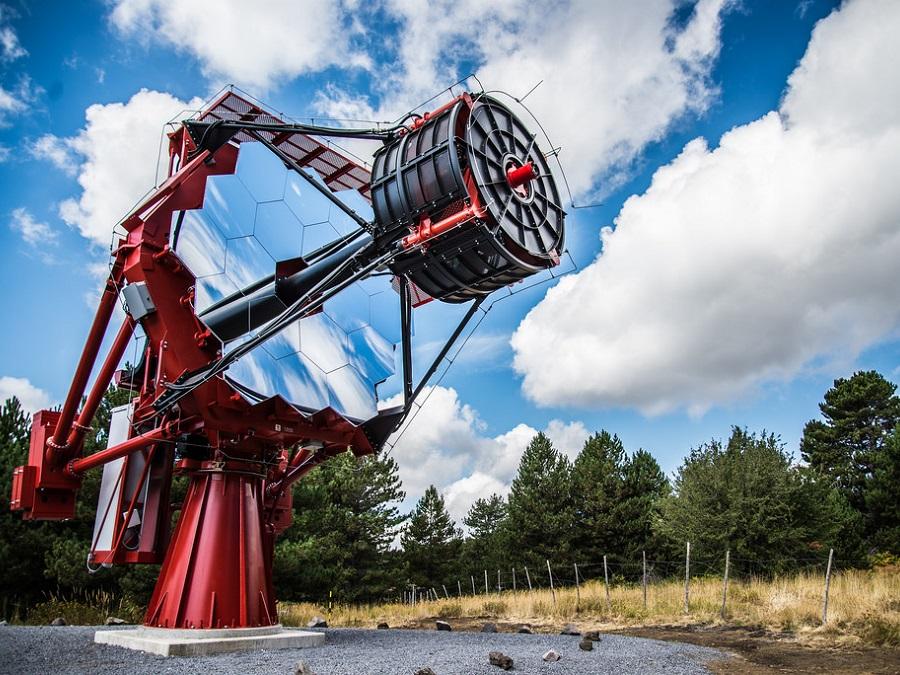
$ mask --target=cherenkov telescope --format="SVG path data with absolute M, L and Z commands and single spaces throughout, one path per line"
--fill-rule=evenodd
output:
M 318 464 L 348 449 L 359 456 L 377 452 L 408 415 L 414 401 L 486 296 L 558 264 L 564 249 L 564 212 L 557 186 L 536 137 L 499 97 L 465 92 L 427 114 L 411 115 L 392 128 L 348 129 L 285 122 L 256 103 L 230 90 L 169 134 L 169 176 L 121 223 L 122 235 L 114 241 L 108 280 L 63 406 L 34 415 L 28 462 L 14 471 L 11 507 L 30 521 L 74 518 L 76 494 L 85 471 L 104 467 L 89 564 L 163 563 L 144 623 L 151 627 L 205 629 L 273 626 L 278 622 L 272 580 L 273 540 L 291 521 L 291 485 Z M 432 300 L 470 305 L 441 351 L 414 384 L 411 323 L 414 308 Z M 134 393 L 130 403 L 114 410 L 107 449 L 83 456 L 83 439 L 111 382 Z M 332 137 L 380 141 L 370 170 L 329 144 Z M 117 301 L 126 309 L 124 319 L 81 404 Z M 183 504 L 170 504 L 171 480 L 178 473 L 190 479 Z M 137 345 L 131 367 L 117 371 L 131 345 Z M 396 395 L 386 396 L 385 384 L 396 386 Z

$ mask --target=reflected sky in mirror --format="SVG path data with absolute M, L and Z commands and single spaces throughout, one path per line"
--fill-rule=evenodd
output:
M 180 227 L 173 227 L 172 248 L 196 277 L 195 309 L 199 314 L 216 302 L 274 273 L 276 262 L 306 255 L 358 228 L 354 221 L 260 144 L 246 142 L 241 146 L 235 175 L 211 177 L 207 182 L 203 209 L 186 212 Z M 325 303 L 323 310 L 289 326 L 231 365 L 225 376 L 264 398 L 279 395 L 308 413 L 331 407 L 352 420 L 361 421 L 375 416 L 383 384 L 396 380 L 400 337 L 399 298 L 387 276 L 374 276 L 347 288 Z M 365 218 L 371 218 L 371 206 L 354 190 L 338 194 Z M 228 353 L 253 334 L 225 345 Z

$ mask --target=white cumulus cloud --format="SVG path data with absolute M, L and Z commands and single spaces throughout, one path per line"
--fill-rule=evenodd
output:
M 851 1 L 817 24 L 804 57 L 791 76 L 781 108 L 725 134 L 713 149 L 702 138 L 690 142 L 675 160 L 657 170 L 646 193 L 628 199 L 617 217 L 615 230 L 604 229 L 599 258 L 576 275 L 563 279 L 524 319 L 513 336 L 514 366 L 523 376 L 524 393 L 541 405 L 633 406 L 652 414 L 684 407 L 694 413 L 747 394 L 767 382 L 788 380 L 812 365 L 853 359 L 860 351 L 895 333 L 900 325 L 900 201 L 900 83 L 896 36 L 900 28 L 900 4 L 887 0 Z M 552 369 L 545 368 L 548 344 L 557 356 Z
M 525 101 L 556 143 L 563 147 L 562 156 L 574 191 L 582 193 L 592 189 L 598 178 L 612 180 L 649 143 L 662 137 L 673 121 L 686 114 L 705 111 L 714 91 L 709 82 L 709 71 L 719 51 L 721 15 L 731 3 L 726 0 L 699 0 L 685 21 L 674 22 L 674 13 L 685 4 L 677 0 L 648 0 L 633 3 L 571 0 L 549 4 L 514 0 L 483 2 L 476 0 L 443 0 L 439 1 L 389 0 L 385 7 L 400 23 L 396 60 L 378 72 L 380 101 L 376 104 L 363 97 L 333 88 L 324 92 L 319 103 L 332 117 L 388 120 L 438 92 L 473 67 L 487 89 L 501 89 L 519 97 L 544 81 Z
M 456 481 L 443 489 L 443 494 L 447 510 L 459 527 L 466 529 L 463 520 L 472 504 L 479 498 L 486 498 L 493 494 L 505 494 L 508 490 L 508 484 L 502 482 L 493 476 L 479 471 L 475 472 Z
M 255 5 L 239 0 L 219 0 L 213 4 L 199 0 L 115 0 L 110 21 L 122 34 L 143 39 L 150 38 L 177 50 L 187 52 L 199 60 L 205 75 L 218 84 L 233 83 L 264 90 L 279 81 L 288 80 L 304 73 L 321 70 L 330 66 L 368 66 L 368 58 L 351 44 L 352 24 L 348 3 L 325 0 L 273 0 Z
M 47 392 L 35 386 L 26 378 L 7 376 L 0 376 L 0 404 L 10 398 L 15 396 L 19 400 L 23 410 L 30 414 L 42 409 L 48 408 L 51 404 L 51 397 Z
M 79 197 L 65 200 L 60 205 L 60 215 L 65 222 L 74 227 L 86 238 L 102 246 L 109 246 L 114 227 L 156 183 L 161 150 L 165 124 L 181 112 L 197 108 L 202 103 L 198 98 L 186 103 L 167 93 L 142 89 L 124 103 L 94 104 L 86 109 L 86 125 L 74 137 L 52 140 L 48 145 L 61 151 L 68 151 L 78 156 L 77 179 L 82 191 Z M 60 155 L 58 159 L 63 168 L 69 167 L 69 157 Z M 47 157 L 57 163 L 48 150 Z
M 505 433 L 492 437 L 485 434 L 486 426 L 475 409 L 460 400 L 456 389 L 440 386 L 425 389 L 419 399 L 421 408 L 388 443 L 393 446 L 392 455 L 399 463 L 401 478 L 409 499 L 417 500 L 429 485 L 434 484 L 445 496 L 447 507 L 459 524 L 473 502 L 479 497 L 486 497 L 495 492 L 505 495 L 517 470 L 521 455 L 538 430 L 526 424 L 520 424 Z M 580 421 L 566 422 L 553 419 L 543 430 L 562 453 L 574 460 L 590 433 Z M 385 403 L 391 405 L 400 404 L 400 396 Z

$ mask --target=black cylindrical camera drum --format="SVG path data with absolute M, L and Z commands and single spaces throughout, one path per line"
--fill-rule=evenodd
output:
M 478 207 L 476 216 L 398 257 L 391 267 L 394 273 L 406 276 L 429 295 L 448 302 L 462 302 L 486 294 L 557 264 L 564 245 L 564 212 L 553 176 L 535 137 L 506 105 L 487 95 L 462 98 L 428 118 L 423 124 L 377 151 L 374 162 L 371 188 L 377 237 L 398 238 L 427 219 L 435 224 L 467 208 Z

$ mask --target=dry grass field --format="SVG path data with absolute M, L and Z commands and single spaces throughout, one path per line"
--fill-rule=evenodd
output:
M 900 570 L 892 566 L 869 571 L 857 570 L 841 571 L 832 576 L 827 625 L 821 622 L 824 584 L 822 574 L 801 574 L 770 579 L 730 580 L 725 618 L 721 618 L 722 578 L 691 579 L 689 613 L 684 612 L 684 583 L 676 581 L 660 582 L 649 585 L 646 611 L 640 585 L 612 586 L 608 606 L 603 582 L 584 582 L 578 591 L 572 587 L 557 589 L 555 602 L 549 589 L 450 598 L 416 604 L 395 604 L 335 606 L 331 610 L 309 603 L 282 603 L 279 610 L 284 625 L 303 625 L 316 614 L 325 617 L 331 626 L 372 627 L 383 621 L 394 627 L 414 627 L 436 618 L 459 620 L 464 626 L 487 620 L 510 624 L 528 623 L 536 630 L 558 631 L 565 623 L 604 630 L 653 626 L 742 626 L 787 635 L 806 644 L 900 646 Z

